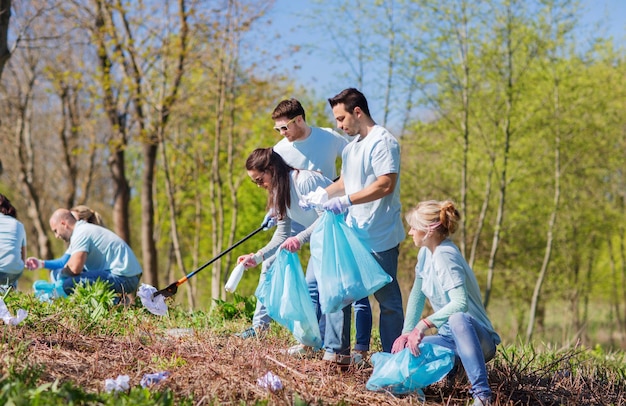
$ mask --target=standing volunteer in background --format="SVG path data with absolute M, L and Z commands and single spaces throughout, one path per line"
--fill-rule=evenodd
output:
M 401 207 L 399 195 L 400 149 L 398 142 L 384 127 L 377 125 L 371 117 L 365 95 L 353 88 L 348 88 L 329 100 L 338 127 L 350 136 L 357 136 L 342 152 L 341 177 L 326 189 L 329 199 L 323 207 L 336 214 L 347 211 L 346 222 L 361 240 L 384 270 L 393 278 L 392 282 L 377 291 L 374 295 L 380 306 L 379 328 L 383 352 L 390 352 L 394 341 L 401 333 L 403 322 L 403 313 L 401 293 L 396 276 L 400 242 L 404 239 L 404 231 L 401 217 Z M 349 340 L 351 317 L 344 307 L 343 318 L 330 321 L 326 328 L 332 330 L 332 338 L 342 343 L 340 353 L 325 353 L 325 359 L 340 362 L 349 349 Z
M 0 194 L 0 286 L 7 287 L 17 288 L 17 282 L 24 270 L 26 254 L 26 236 L 23 224 L 17 220 L 17 212 L 15 208 L 8 199 L 4 195 Z
M 331 180 L 336 178 L 336 163 L 348 141 L 336 132 L 329 128 L 312 127 L 307 124 L 305 110 L 297 99 L 292 98 L 283 100 L 273 109 L 272 118 L 274 125 L 274 129 L 284 137 L 272 148 L 290 167 L 318 171 Z M 370 305 L 368 297 L 354 303 L 356 331 L 356 341 L 355 350 L 362 356 L 368 351 L 371 336 L 372 318 Z M 243 331 L 239 336 L 245 338 L 256 336 L 257 332 L 265 330 L 269 327 L 270 319 L 265 308 L 261 303 L 257 302 L 252 327 Z M 307 272 L 307 280 L 310 292 L 317 292 L 316 280 L 313 275 Z M 303 225 L 292 222 L 291 235 L 296 235 L 304 229 Z M 265 272 L 271 265 L 273 258 L 268 258 L 263 263 L 260 278 L 264 278 Z M 319 305 L 316 311 L 319 316 Z
M 443 346 L 454 351 L 464 367 L 471 385 L 475 405 L 490 405 L 491 395 L 485 363 L 495 357 L 496 347 L 501 341 L 487 316 L 481 298 L 480 289 L 474 274 L 457 247 L 448 237 L 456 231 L 460 216 L 452 201 L 441 202 L 432 200 L 420 203 L 405 215 L 415 246 L 420 247 L 417 264 L 415 268 L 415 280 L 407 305 L 407 315 L 402 334 L 393 345 L 392 352 L 396 353 L 407 347 L 415 356 L 419 355 L 418 345 L 426 342 Z M 435 313 L 420 320 L 427 297 Z M 439 334 L 424 337 L 426 333 L 436 328 Z

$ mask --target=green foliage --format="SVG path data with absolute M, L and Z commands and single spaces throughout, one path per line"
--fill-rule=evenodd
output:
M 232 320 L 236 318 L 243 318 L 247 320 L 252 320 L 256 303 L 256 298 L 252 296 L 245 297 L 233 292 L 233 298 L 232 302 L 226 301 L 219 299 L 214 299 L 215 306 L 212 314 L 225 320 Z
M 109 313 L 115 302 L 119 299 L 118 294 L 111 289 L 111 284 L 106 281 L 98 280 L 93 283 L 87 284 L 81 283 L 75 286 L 74 293 L 67 299 L 76 305 L 76 307 L 82 310 L 88 315 L 88 320 L 83 320 L 89 324 L 96 323 L 104 319 Z
M 191 398 L 175 399 L 174 393 L 168 389 L 161 392 L 155 392 L 139 387 L 133 387 L 127 392 L 95 393 L 89 393 L 70 382 L 61 383 L 57 380 L 37 385 L 38 380 L 43 371 L 41 367 L 27 365 L 19 371 L 14 368 L 10 368 L 7 374 L 0 378 L 0 404 L 7 405 L 26 405 L 37 406 L 98 404 L 115 406 L 120 405 L 143 405 L 148 406 L 157 405 L 168 406 L 178 404 L 184 405 L 193 404 Z

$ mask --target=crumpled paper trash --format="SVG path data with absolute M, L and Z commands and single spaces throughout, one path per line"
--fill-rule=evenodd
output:
M 263 377 L 257 379 L 257 385 L 273 392 L 283 389 L 283 384 L 279 377 L 275 375 L 269 370 Z
M 6 325 L 16 325 L 23 321 L 27 317 L 28 313 L 25 309 L 18 309 L 16 316 L 12 316 L 9 311 L 3 299 L 0 298 L 0 316 Z
M 167 371 L 163 371 L 161 372 L 150 374 L 144 374 L 140 382 L 140 385 L 144 388 L 154 385 L 163 381 L 164 380 L 169 377 L 170 373 Z
M 120 391 L 125 391 L 129 389 L 129 383 L 130 379 L 128 375 L 120 375 L 115 379 L 105 379 L 105 392 Z
M 156 315 L 163 316 L 168 315 L 168 308 L 165 302 L 165 299 L 163 295 L 158 295 L 154 298 L 153 295 L 157 290 L 156 288 L 147 284 L 142 284 L 138 289 L 137 294 L 140 298 L 143 305 L 152 313 Z
M 325 189 L 319 186 L 318 186 L 315 191 L 310 192 L 302 196 L 299 202 L 300 207 L 305 208 L 305 207 L 312 208 L 314 207 L 321 208 L 323 204 L 328 201 L 328 195 Z

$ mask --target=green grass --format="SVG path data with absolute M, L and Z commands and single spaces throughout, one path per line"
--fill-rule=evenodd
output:
M 11 291 L 3 299 L 13 314 L 21 307 L 30 313 L 19 326 L 0 325 L 1 376 L 0 381 L 0 405 L 192 405 L 201 400 L 176 386 L 145 389 L 136 384 L 127 391 L 112 393 L 99 389 L 81 387 L 72 379 L 82 373 L 69 367 L 65 375 L 38 360 L 32 348 L 43 348 L 47 351 L 68 352 L 75 346 L 114 341 L 118 342 L 127 340 L 136 351 L 151 349 L 150 355 L 134 360 L 135 354 L 122 354 L 130 360 L 125 367 L 139 376 L 146 371 L 186 371 L 199 367 L 197 358 L 184 358 L 190 354 L 196 357 L 204 356 L 204 349 L 224 348 L 227 353 L 237 354 L 238 348 L 230 348 L 232 333 L 249 326 L 254 308 L 255 298 L 234 295 L 230 301 L 217 300 L 210 312 L 189 312 L 176 305 L 170 306 L 169 317 L 156 317 L 148 312 L 137 299 L 132 306 L 116 305 L 106 285 L 97 283 L 91 286 L 78 288 L 75 295 L 49 303 L 42 303 L 32 295 Z M 496 404 L 533 405 L 538 396 L 544 404 L 597 404 L 599 398 L 606 404 L 626 404 L 626 357 L 623 351 L 607 350 L 598 345 L 593 347 L 573 346 L 559 348 L 541 343 L 506 342 L 499 347 L 497 357 L 489 363 L 490 382 L 496 396 Z M 209 340 L 187 352 L 181 351 L 189 344 L 179 343 L 174 347 L 163 343 L 163 332 L 176 328 L 192 330 L 195 337 Z M 467 385 L 462 383 L 452 387 L 438 387 L 424 391 L 433 402 L 448 403 L 467 398 Z M 267 346 L 282 346 L 291 340 L 289 333 L 283 328 L 273 323 L 267 339 Z M 264 398 L 237 398 L 234 394 L 232 399 L 206 398 L 206 404 L 223 402 L 267 404 L 272 402 Z M 303 399 L 314 399 L 324 394 L 301 392 L 290 393 L 293 404 L 307 404 Z M 224 385 L 237 384 L 237 376 L 206 384 Z M 372 351 L 380 350 L 378 330 L 373 330 Z M 354 390 L 363 391 L 364 382 L 356 380 Z

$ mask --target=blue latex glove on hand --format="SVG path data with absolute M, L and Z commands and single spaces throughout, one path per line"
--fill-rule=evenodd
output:
M 268 211 L 270 212 L 267 212 L 263 220 L 261 227 L 263 227 L 263 230 L 266 231 L 270 229 L 275 226 L 276 226 L 277 223 L 272 211 Z
M 352 204 L 347 194 L 343 196 L 334 198 L 333 198 L 323 204 L 323 208 L 334 213 L 334 214 L 338 214 L 346 211 Z
M 301 244 L 297 237 L 290 237 L 285 240 L 285 241 L 281 246 L 281 248 L 285 249 L 292 253 L 297 251 L 301 248 Z

